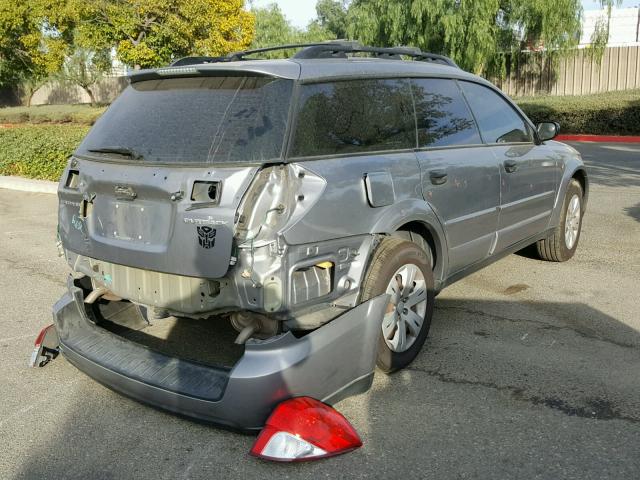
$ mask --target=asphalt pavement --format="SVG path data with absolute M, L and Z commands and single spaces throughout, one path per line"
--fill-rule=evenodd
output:
M 372 390 L 336 405 L 362 436 L 364 447 L 346 455 L 308 464 L 280 465 L 263 462 L 247 455 L 255 437 L 230 432 L 158 411 L 121 396 L 94 382 L 61 358 L 41 370 L 26 367 L 36 333 L 51 320 L 51 305 L 63 294 L 68 269 L 55 248 L 57 199 L 52 195 L 0 190 L 0 478 L 58 479 L 255 478 L 316 478 L 553 479 L 640 479 L 640 144 L 574 144 L 583 154 L 589 168 L 591 191 L 578 252 L 572 261 L 563 264 L 547 263 L 516 253 L 444 290 L 437 300 L 430 336 L 421 354 L 409 368 L 390 376 L 377 372 Z

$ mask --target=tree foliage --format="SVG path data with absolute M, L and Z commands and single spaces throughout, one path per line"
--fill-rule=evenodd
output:
M 347 38 L 347 31 L 348 23 L 347 19 L 348 7 L 348 0 L 318 0 L 316 5 L 317 21 L 318 24 L 333 34 L 335 38 L 342 39 Z
M 350 37 L 368 43 L 383 46 L 406 45 L 417 46 L 424 50 L 451 56 L 462 68 L 480 73 L 487 70 L 495 72 L 500 66 L 500 53 L 512 53 L 526 49 L 545 49 L 550 52 L 561 52 L 578 44 L 581 25 L 582 6 L 580 0 L 354 0 L 349 9 L 347 30 Z M 619 0 L 600 0 L 603 6 L 619 4 Z
M 182 56 L 195 55 L 208 55 L 217 56 L 245 48 L 250 44 L 254 33 L 254 16 L 243 8 L 244 0 L 97 0 L 89 2 L 75 0 L 81 4 L 83 21 L 78 26 L 79 43 L 83 46 L 99 50 L 114 45 L 119 60 L 128 65 L 143 68 L 160 66 Z
M 60 80 L 80 87 L 88 93 L 92 105 L 97 104 L 94 88 L 98 81 L 102 79 L 106 73 L 110 71 L 112 67 L 111 55 L 109 50 L 105 49 L 94 51 L 77 47 L 65 60 L 61 69 L 56 75 Z
M 316 22 L 312 22 L 304 31 L 291 25 L 280 9 L 277 4 L 272 4 L 265 7 L 252 9 L 252 12 L 255 16 L 255 27 L 256 25 L 255 37 L 251 46 L 253 48 L 260 48 L 279 45 L 288 44 L 308 43 L 319 42 L 336 38 L 333 33 Z M 292 52 L 282 51 L 264 53 L 265 58 L 279 58 L 290 54 Z
M 50 78 L 57 77 L 79 85 L 93 95 L 89 88 L 110 68 L 112 50 L 123 63 L 133 67 L 153 67 L 166 64 L 179 57 L 191 55 L 221 55 L 248 47 L 254 36 L 254 15 L 244 9 L 244 0 L 0 0 L 0 87 L 20 85 L 28 104 L 34 92 Z
M 74 19 L 63 1 L 49 0 L 5 0 L 0 3 L 0 86 L 9 86 L 28 81 L 31 85 L 39 84 L 49 75 L 60 69 L 73 40 L 73 29 Z

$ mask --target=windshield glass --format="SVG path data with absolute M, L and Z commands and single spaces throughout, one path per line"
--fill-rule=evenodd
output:
M 262 77 L 224 77 L 174 78 L 139 82 L 129 85 L 98 121 L 77 150 L 77 154 L 95 157 L 116 158 L 139 162 L 187 163 L 255 162 L 281 158 L 293 84 L 291 80 Z

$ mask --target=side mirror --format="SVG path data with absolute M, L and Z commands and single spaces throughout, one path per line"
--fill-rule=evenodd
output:
M 559 123 L 555 122 L 542 122 L 537 125 L 537 133 L 540 141 L 544 141 L 551 140 L 557 136 L 560 132 L 560 127 Z

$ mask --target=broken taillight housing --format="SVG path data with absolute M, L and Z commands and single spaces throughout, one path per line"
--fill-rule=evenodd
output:
M 52 324 L 43 328 L 38 335 L 34 343 L 34 348 L 29 361 L 29 367 L 43 366 L 56 357 L 59 353 L 58 346 L 59 342 L 57 333 L 54 325 Z
M 362 443 L 357 433 L 344 416 L 331 407 L 319 401 L 309 397 L 298 397 L 280 403 L 272 413 L 258 437 L 251 450 L 251 455 L 268 460 L 287 462 L 319 459 L 346 453 L 360 447 Z
M 296 223 L 304 214 L 320 197 L 326 185 L 326 181 L 321 177 L 297 164 L 285 164 L 266 167 L 259 172 L 246 193 L 238 211 L 235 236 L 240 246 L 250 243 L 255 248 L 268 244 L 276 240 L 277 234 Z

